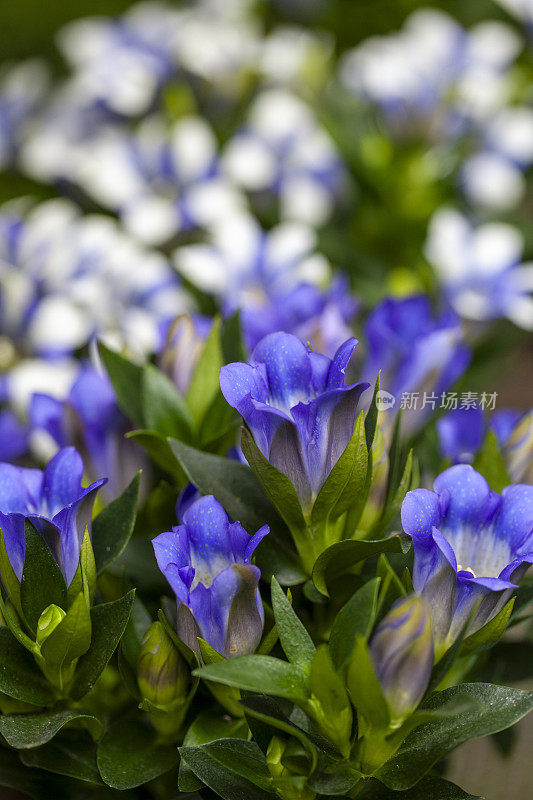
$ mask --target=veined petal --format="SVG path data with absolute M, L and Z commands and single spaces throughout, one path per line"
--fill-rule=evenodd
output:
M 401 518 L 403 530 L 412 537 L 419 536 L 428 536 L 434 527 L 438 529 L 442 516 L 441 507 L 439 501 L 439 497 L 435 492 L 422 488 L 407 492 L 401 508 Z
M 495 534 L 508 542 L 513 553 L 528 552 L 533 551 L 533 486 L 525 484 L 517 484 L 505 488 L 502 493 L 503 500 L 495 520 Z
M 251 360 L 265 365 L 271 404 L 287 412 L 301 400 L 307 400 L 312 382 L 312 372 L 308 349 L 297 337 L 281 332 L 277 332 L 264 337 L 255 348 Z

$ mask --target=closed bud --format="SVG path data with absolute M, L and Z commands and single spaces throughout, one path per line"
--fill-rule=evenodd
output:
M 139 655 L 137 672 L 139 689 L 143 697 L 159 709 L 168 710 L 174 704 L 182 702 L 186 697 L 189 678 L 188 668 L 182 656 L 164 629 L 160 622 L 154 622 L 145 634 Z
M 36 638 L 36 642 L 40 647 L 62 621 L 66 617 L 66 612 L 58 606 L 54 604 L 47 607 L 42 613 L 38 621 Z
M 420 595 L 413 594 L 397 601 L 378 627 L 370 644 L 370 653 L 375 671 L 390 708 L 393 723 L 398 724 L 416 709 L 424 694 L 430 678 L 433 664 L 433 639 L 431 630 L 430 611 L 424 599 Z

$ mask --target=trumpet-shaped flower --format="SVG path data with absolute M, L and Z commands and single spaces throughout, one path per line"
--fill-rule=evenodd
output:
M 496 615 L 509 599 L 533 558 L 533 486 L 519 484 L 506 487 L 500 495 L 491 491 L 485 479 L 469 465 L 458 465 L 450 468 L 436 478 L 433 492 L 422 488 L 407 493 L 401 511 L 403 529 L 413 538 L 414 554 L 413 586 L 416 592 L 422 594 L 430 606 L 437 655 L 441 655 L 454 641 L 468 622 L 468 633 L 475 632 Z
M 68 586 L 77 571 L 82 540 L 86 527 L 90 531 L 93 504 L 97 490 L 107 481 L 104 477 L 86 488 L 82 487 L 83 465 L 81 457 L 72 446 L 59 451 L 49 463 L 44 471 L 19 467 L 4 463 L 0 464 L 0 523 L 9 560 L 17 578 L 22 579 L 25 551 L 25 519 L 29 520 L 47 543 L 65 578 Z
M 333 359 L 312 351 L 294 336 L 281 332 L 267 335 L 255 348 L 248 364 L 234 363 L 222 367 L 220 377 L 222 391 L 229 404 L 238 410 L 251 430 L 256 444 L 266 458 L 290 478 L 304 507 L 309 506 L 347 445 L 353 431 L 359 398 L 369 384 L 360 382 L 345 386 L 345 372 L 357 341 L 350 338 L 339 347 Z
M 230 523 L 224 509 L 213 496 L 204 496 L 192 503 L 183 513 L 182 524 L 156 537 L 152 542 L 158 566 L 166 578 L 177 598 L 177 632 L 188 646 L 199 652 L 197 638 L 201 637 L 220 653 L 228 657 L 254 652 L 261 638 L 264 620 L 264 613 L 258 586 L 261 570 L 249 562 L 256 547 L 270 529 L 265 525 L 253 536 L 248 535 L 239 522 Z

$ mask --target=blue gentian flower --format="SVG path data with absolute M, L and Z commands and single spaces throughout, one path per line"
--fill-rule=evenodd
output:
M 81 447 L 90 475 L 104 474 L 109 479 L 104 491 L 109 500 L 117 497 L 127 486 L 137 471 L 142 454 L 137 445 L 124 436 L 132 426 L 119 408 L 116 396 L 108 376 L 89 363 L 84 362 L 65 400 L 60 400 L 44 393 L 35 393 L 30 401 L 29 416 L 33 430 L 45 431 L 59 448 L 74 444 Z
M 71 582 L 77 570 L 82 540 L 86 527 L 90 532 L 93 506 L 97 490 L 107 481 L 104 477 L 86 488 L 82 487 L 83 465 L 81 457 L 73 447 L 61 449 L 48 464 L 44 471 L 19 467 L 4 463 L 0 464 L 0 523 L 9 560 L 18 580 L 22 579 L 25 551 L 24 525 L 26 518 L 31 522 L 47 543 L 63 574 L 68 586 Z
M 29 438 L 29 427 L 20 422 L 16 415 L 7 409 L 0 411 L 0 462 L 5 462 L 12 461 L 25 454 L 28 450 Z
M 481 448 L 489 428 L 495 433 L 509 475 L 514 482 L 533 483 L 533 411 L 525 412 L 512 409 L 502 409 L 493 413 L 490 418 L 479 408 L 459 408 L 439 418 L 436 425 L 439 436 L 440 449 L 443 456 L 450 458 L 453 463 L 471 463 Z
M 403 530 L 413 538 L 414 554 L 413 585 L 416 592 L 422 594 L 430 606 L 437 653 L 438 657 L 452 644 L 468 621 L 478 602 L 479 606 L 469 624 L 468 633 L 475 632 L 498 613 L 510 597 L 533 559 L 533 486 L 518 484 L 505 488 L 501 495 L 491 491 L 485 479 L 469 465 L 458 465 L 450 468 L 436 478 L 433 492 L 422 488 L 406 493 L 401 512 Z
M 436 424 L 439 437 L 440 450 L 443 456 L 450 459 L 454 463 L 470 463 L 482 446 L 486 431 L 486 423 L 483 411 L 477 407 L 459 408 L 441 417 Z
M 414 593 L 397 601 L 379 624 L 370 642 L 370 653 L 376 674 L 389 706 L 393 723 L 399 723 L 418 706 L 427 688 L 433 666 L 434 651 L 429 607 L 423 598 Z
M 363 371 L 364 377 L 372 383 L 381 370 L 381 388 L 393 394 L 396 399 L 395 410 L 400 407 L 402 394 L 420 393 L 417 403 L 413 408 L 406 407 L 403 420 L 405 431 L 411 432 L 421 425 L 429 412 L 439 406 L 441 393 L 448 390 L 466 369 L 470 359 L 470 350 L 464 343 L 459 318 L 452 312 L 445 312 L 437 315 L 433 312 L 429 298 L 423 294 L 406 298 L 385 298 L 369 315 L 364 330 L 367 347 L 367 356 Z M 434 396 L 432 401 L 423 407 L 424 393 Z
M 249 562 L 254 550 L 270 529 L 265 525 L 253 536 L 248 535 L 239 522 L 230 523 L 224 509 L 213 496 L 204 496 L 192 503 L 183 513 L 182 524 L 156 537 L 153 541 L 154 552 L 159 567 L 177 597 L 177 632 L 188 646 L 199 652 L 197 637 L 201 637 L 221 654 L 229 657 L 254 652 L 261 638 L 264 620 L 263 606 L 258 588 L 260 569 Z
M 304 507 L 308 508 L 348 443 L 353 431 L 359 398 L 369 384 L 360 382 L 345 386 L 345 372 L 357 341 L 351 337 L 339 347 L 333 359 L 312 351 L 294 336 L 278 331 L 263 338 L 254 350 L 249 363 L 233 363 L 222 367 L 220 375 L 221 389 L 228 403 L 238 410 L 251 430 L 256 444 L 266 458 L 290 478 Z

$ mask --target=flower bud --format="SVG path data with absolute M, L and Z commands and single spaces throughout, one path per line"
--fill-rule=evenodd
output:
M 43 611 L 38 621 L 37 627 L 36 642 L 39 646 L 43 644 L 45 640 L 49 637 L 66 616 L 66 612 L 58 606 L 54 604 L 51 604 Z
M 423 598 L 415 594 L 411 594 L 395 603 L 390 611 L 378 626 L 370 644 L 370 654 L 379 681 L 390 708 L 393 723 L 398 724 L 416 708 L 423 697 L 429 681 L 433 664 L 433 643 L 429 609 Z
M 145 634 L 141 646 L 138 662 L 137 672 L 139 689 L 144 699 L 148 700 L 151 704 L 163 710 L 169 710 L 174 703 L 183 701 L 186 695 L 189 677 L 186 663 L 160 622 L 154 622 Z

